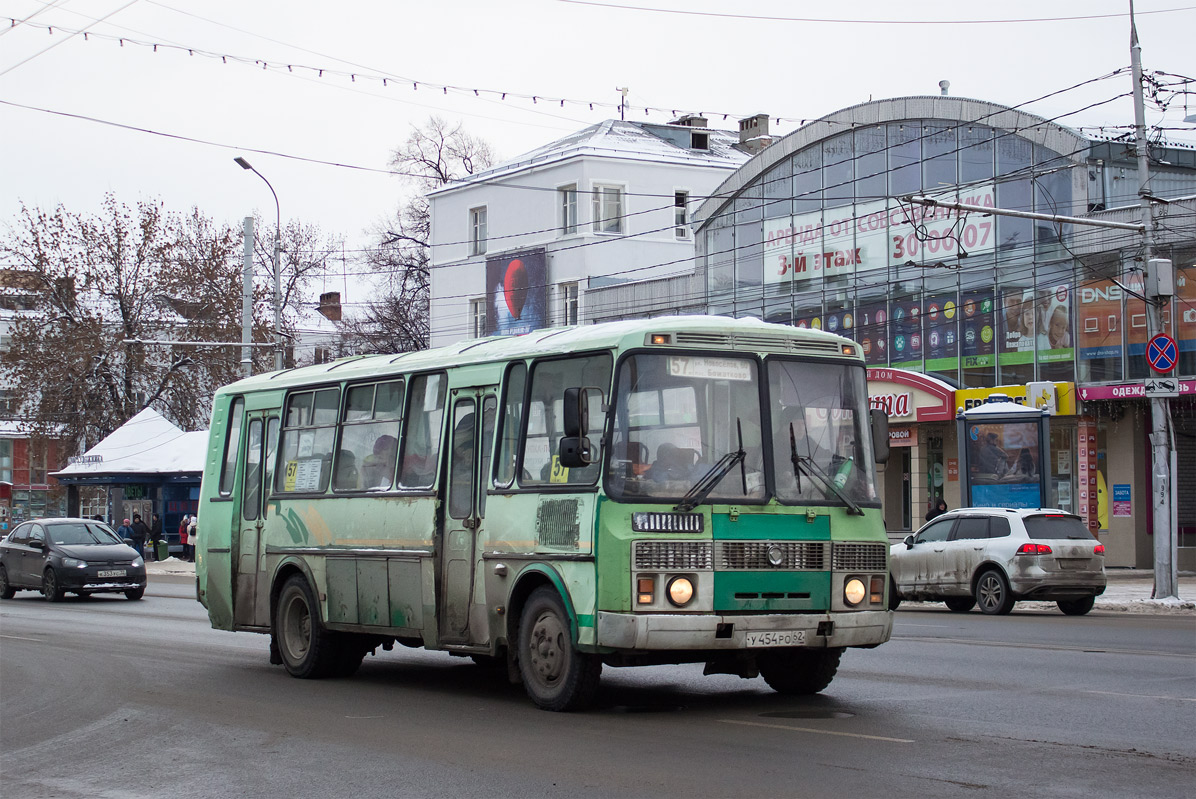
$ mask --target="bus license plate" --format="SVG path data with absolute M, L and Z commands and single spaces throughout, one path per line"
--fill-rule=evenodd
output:
M 103 578 L 124 577 L 126 574 L 126 570 L 120 569 L 115 569 L 113 570 L 100 570 L 96 573 L 99 578 Z
M 805 631 L 758 631 L 745 633 L 745 646 L 750 647 L 770 647 L 801 646 L 805 644 Z

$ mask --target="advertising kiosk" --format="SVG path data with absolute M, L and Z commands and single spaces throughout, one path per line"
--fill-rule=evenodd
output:
M 1049 454 L 1049 413 L 1044 409 L 1030 408 L 1012 401 L 1005 395 L 992 395 L 986 403 L 958 413 L 959 435 L 964 505 L 976 507 L 1033 508 L 1044 507 L 1049 496 L 1050 459 Z

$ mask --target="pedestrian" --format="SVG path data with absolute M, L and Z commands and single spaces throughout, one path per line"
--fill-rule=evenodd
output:
M 165 540 L 164 526 L 161 518 L 158 513 L 152 513 L 151 530 L 151 549 L 155 559 L 158 559 L 158 543 Z M 169 557 L 169 551 L 167 548 L 167 557 Z
M 196 547 L 198 539 L 197 515 L 192 515 L 189 521 L 187 534 L 190 546 L 190 561 L 194 562 L 197 555 Z
M 140 514 L 135 513 L 132 518 L 132 538 L 134 542 L 134 547 L 142 556 L 146 561 L 150 559 L 145 551 L 145 542 L 151 535 L 149 526 L 141 519 Z
M 135 544 L 134 533 L 128 518 L 124 518 L 123 522 L 117 529 L 118 536 L 123 540 L 128 539 L 134 541 L 134 547 L 136 548 Z
M 925 519 L 928 522 L 947 512 L 948 508 L 947 504 L 943 498 L 939 497 L 936 503 L 926 514 Z
M 178 530 L 179 538 L 182 548 L 181 559 L 185 561 L 189 560 L 188 527 L 190 518 L 189 514 L 184 514 L 180 523 Z

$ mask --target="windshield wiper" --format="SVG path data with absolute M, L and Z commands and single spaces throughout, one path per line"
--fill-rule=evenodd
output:
M 791 458 L 798 483 L 798 491 L 801 492 L 800 481 L 800 475 L 803 470 L 808 475 L 816 478 L 847 505 L 849 514 L 864 516 L 863 510 L 843 491 L 834 482 L 811 457 L 798 454 L 792 422 L 790 423 Z
M 739 443 L 738 450 L 726 453 L 701 477 L 685 495 L 679 504 L 673 508 L 675 512 L 688 512 L 698 505 L 702 503 L 727 474 L 737 465 L 742 465 L 747 457 L 743 446 L 741 424 L 737 417 L 737 428 Z M 743 493 L 747 495 L 746 474 L 746 469 L 741 467 L 741 475 L 743 482 Z

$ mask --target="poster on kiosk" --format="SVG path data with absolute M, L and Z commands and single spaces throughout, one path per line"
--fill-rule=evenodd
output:
M 965 505 L 973 507 L 1040 508 L 1047 497 L 1050 473 L 1049 440 L 1049 413 L 1044 409 L 1027 408 L 1002 395 L 991 395 L 986 403 L 958 413 L 959 438 L 961 442 L 962 470 Z

